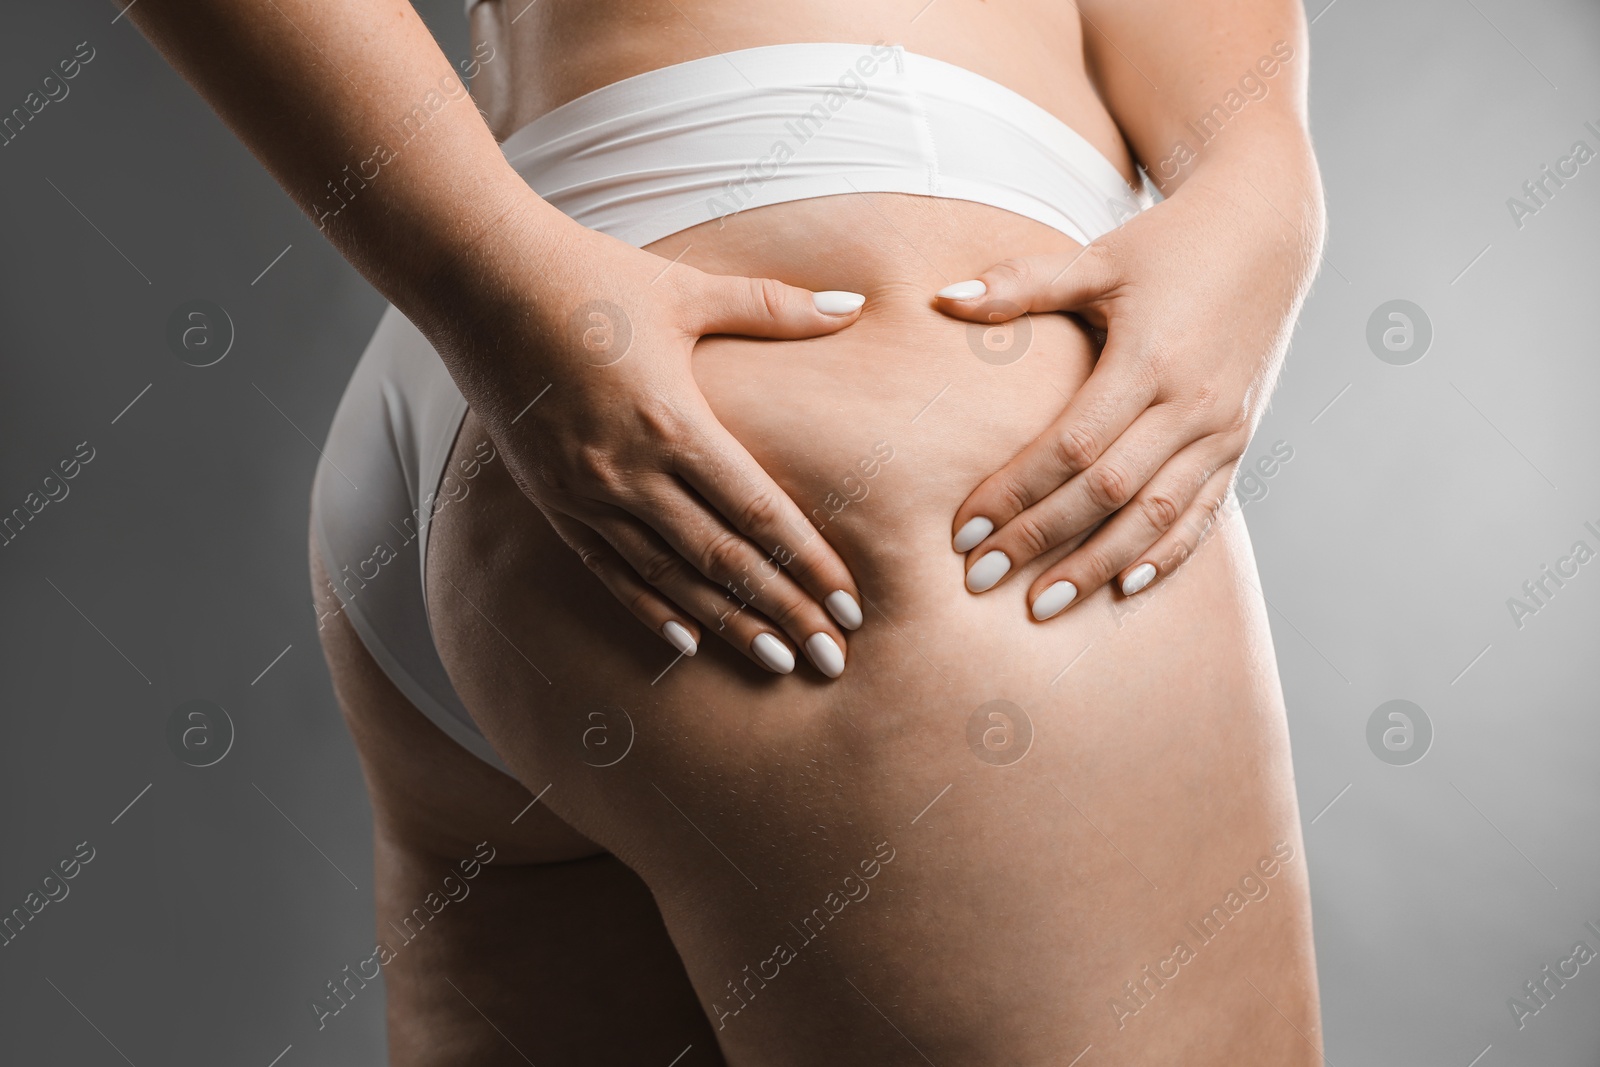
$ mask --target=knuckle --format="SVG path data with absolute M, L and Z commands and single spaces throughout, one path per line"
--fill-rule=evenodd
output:
M 1079 570 L 1087 579 L 1087 583 L 1078 583 L 1080 588 L 1095 588 L 1109 580 L 1118 568 L 1106 550 L 1098 546 L 1085 546 L 1075 555 Z
M 1032 497 L 1026 487 L 1019 482 L 1005 480 L 995 484 L 993 490 L 999 506 L 988 513 L 995 514 L 995 521 L 999 521 L 999 516 L 1016 516 L 1026 511 L 1033 503 Z
M 1212 382 L 1202 380 L 1192 386 L 1192 391 L 1190 402 L 1192 409 L 1204 418 L 1214 418 L 1218 413 L 1221 406 L 1221 399 L 1220 392 Z
M 817 629 L 815 627 L 800 626 L 805 616 L 804 602 L 794 595 L 781 594 L 762 599 L 761 610 L 775 625 L 788 632 Z
M 654 551 L 643 562 L 639 569 L 640 576 L 647 585 L 657 588 L 664 588 L 679 574 L 680 562 L 678 555 L 669 551 Z
M 1097 241 L 1086 246 L 1077 254 L 1079 262 L 1095 281 L 1107 285 L 1120 280 L 1119 261 L 1113 249 L 1105 243 Z
M 1102 462 L 1090 468 L 1083 475 L 1086 491 L 1091 502 L 1100 509 L 1110 511 L 1120 507 L 1132 496 L 1129 476 L 1117 467 Z
M 598 489 L 608 495 L 614 495 L 621 488 L 622 480 L 613 455 L 608 449 L 598 445 L 586 443 L 578 446 L 572 457 L 571 475 L 564 478 L 558 474 L 558 480 L 567 483 L 556 487 L 569 491 L 591 488 Z
M 1011 521 L 1009 525 L 1010 536 L 1016 544 L 1024 550 L 1030 558 L 1040 556 L 1055 546 L 1056 542 L 1049 524 L 1040 516 L 1026 512 Z
M 743 539 L 730 531 L 722 531 L 715 535 L 701 551 L 702 570 L 706 573 L 723 578 L 737 574 L 740 568 L 740 563 L 744 548 Z
M 1231 487 L 1220 494 L 1208 496 L 1196 518 L 1185 524 L 1191 538 L 1197 545 L 1223 518 L 1231 496 Z
M 1158 531 L 1164 532 L 1176 524 L 1180 513 L 1179 505 L 1171 495 L 1161 492 L 1151 492 L 1142 499 L 1141 506 L 1151 526 Z
M 659 442 L 673 442 L 680 436 L 680 425 L 682 421 L 676 408 L 662 397 L 654 396 L 642 403 L 638 409 L 637 416 L 640 428 L 650 438 Z
M 656 606 L 656 598 L 647 591 L 642 589 L 636 591 L 624 600 L 624 607 L 638 618 L 647 619 L 653 614 Z
M 1253 435 L 1254 429 L 1249 413 L 1241 407 L 1233 412 L 1226 424 L 1226 433 L 1230 446 L 1235 446 L 1241 455 L 1248 446 L 1249 442 Z
M 582 545 L 576 547 L 576 551 L 583 565 L 590 571 L 603 579 L 607 577 L 609 570 L 607 554 L 592 545 Z
M 1069 425 L 1062 428 L 1052 441 L 1052 457 L 1068 474 L 1082 471 L 1090 467 L 1099 456 L 1097 443 L 1091 434 L 1079 426 Z
M 1028 260 L 1019 258 L 1013 258 L 1001 262 L 992 267 L 987 273 L 991 278 L 1002 285 L 1010 285 L 1026 291 L 1032 277 L 1032 269 Z
M 754 310 L 776 319 L 783 314 L 788 302 L 788 287 L 775 279 L 765 278 L 751 279 L 751 298 Z
M 767 531 L 775 529 L 780 523 L 783 513 L 780 503 L 772 494 L 764 491 L 758 491 L 739 503 L 735 520 L 741 529 L 753 531 Z

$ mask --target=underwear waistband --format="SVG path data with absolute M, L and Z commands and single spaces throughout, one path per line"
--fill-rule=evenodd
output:
M 1147 177 L 1131 187 L 1105 156 L 1066 123 L 1016 92 L 969 70 L 885 44 L 806 43 L 767 46 L 731 52 L 649 71 L 598 89 L 556 108 L 511 134 L 501 152 L 541 197 L 583 225 L 640 246 L 698 224 L 761 206 L 853 192 L 896 192 L 986 203 L 1044 223 L 1085 244 L 1150 206 L 1154 199 Z

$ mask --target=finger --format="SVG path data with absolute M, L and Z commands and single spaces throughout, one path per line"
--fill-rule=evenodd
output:
M 668 494 L 652 491 L 639 515 L 654 525 L 667 515 L 672 523 L 655 526 L 665 542 L 694 569 L 771 620 L 826 676 L 837 677 L 844 668 L 846 643 L 842 630 L 820 602 L 779 565 L 784 556 L 774 554 L 729 526 L 679 483 Z M 857 603 L 848 593 L 827 601 L 829 607 Z
M 694 433 L 675 456 L 675 471 L 740 533 L 761 548 L 844 627 L 853 630 L 861 626 L 860 596 L 848 567 L 789 497 L 730 433 L 707 412 L 707 419 L 692 425 Z
M 1087 469 L 1148 409 L 1157 392 L 1152 379 L 1124 368 L 1134 359 L 1122 349 L 1108 348 L 1084 385 L 1074 394 L 1062 416 L 1002 468 L 983 481 L 958 508 L 953 521 L 953 549 L 958 552 L 968 552 L 983 539 Z
M 759 587 L 741 580 L 729 591 L 715 583 L 720 579 L 702 573 L 676 548 L 643 523 L 623 512 L 595 519 L 597 528 L 645 582 L 685 609 L 754 662 L 775 674 L 792 673 L 796 661 L 793 647 L 800 646 L 821 673 L 836 678 L 844 668 L 844 643 L 841 635 L 816 617 L 801 617 L 795 605 L 810 602 L 800 590 L 778 573 Z M 745 566 L 729 556 L 731 566 Z M 787 624 L 774 617 L 788 615 Z M 729 593 L 745 594 L 740 599 Z
M 801 339 L 834 332 L 856 321 L 866 300 L 862 294 L 834 290 L 815 292 L 768 279 L 700 274 L 677 283 L 692 288 L 680 305 L 688 308 L 692 319 L 684 328 L 697 335 L 720 334 L 781 339 Z
M 1193 555 L 1200 545 L 1210 538 L 1226 516 L 1235 464 L 1217 471 L 1205 484 L 1190 507 L 1173 527 L 1129 566 L 1123 568 L 1117 579 L 1118 587 L 1125 596 L 1132 596 L 1150 587 L 1155 581 L 1168 577 Z
M 544 514 L 563 541 L 578 554 L 583 563 L 632 614 L 682 655 L 695 656 L 701 636 L 700 630 L 694 619 L 671 603 L 640 578 L 639 574 L 610 543 L 592 529 L 576 519 L 545 509 Z
M 1204 447 L 1198 443 L 1173 458 L 1128 504 L 1082 544 L 1046 570 L 1031 586 L 1028 597 L 1030 612 L 1036 620 L 1047 620 L 1114 578 L 1132 579 L 1121 587 L 1136 593 L 1155 576 L 1148 571 L 1139 572 L 1139 562 L 1176 526 L 1180 516 L 1187 514 L 1187 508 L 1177 502 L 1193 503 L 1216 472 L 1212 463 L 1207 461 Z
M 1095 313 L 1100 302 L 1114 294 L 1123 282 L 1115 260 L 1101 246 L 1091 243 L 1076 251 L 1015 258 L 997 264 L 976 277 L 949 285 L 935 293 L 937 307 L 948 315 L 976 322 L 998 322 L 1027 312 L 1082 311 L 1097 325 L 1102 325 Z
M 1193 431 L 1187 431 L 1169 405 L 1156 405 L 1146 410 L 1094 463 L 984 538 L 969 552 L 968 588 L 979 593 L 1000 584 L 1009 573 L 1094 528 L 1132 499 L 1170 459 L 1198 437 Z M 1190 497 L 1175 502 L 1168 524 L 1190 503 Z M 1146 506 L 1154 506 L 1163 499 L 1146 500 Z

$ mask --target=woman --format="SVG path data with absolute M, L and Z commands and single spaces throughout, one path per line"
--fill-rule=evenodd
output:
M 315 495 L 313 573 L 323 638 L 375 802 L 381 949 L 394 1062 L 1065 1063 L 1313 1063 L 1321 1057 L 1307 890 L 1280 693 L 1245 529 L 1220 503 L 1272 379 L 1321 239 L 1320 196 L 1303 126 L 1304 33 L 1297 7 L 1279 3 L 1019 5 L 807 3 L 772 12 L 718 1 L 474 8 L 483 106 L 506 154 L 439 76 L 438 53 L 406 4 L 144 0 L 130 11 L 392 302 L 334 423 Z M 458 909 L 432 909 L 445 866 L 475 873 Z M 1145 214 L 1135 157 L 1170 196 Z M 990 590 L 1027 582 L 1026 607 Z

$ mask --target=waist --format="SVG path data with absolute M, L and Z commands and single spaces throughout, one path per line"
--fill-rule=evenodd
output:
M 541 196 L 580 223 L 640 246 L 692 227 L 770 205 L 854 193 L 897 193 L 986 204 L 1037 221 L 1084 244 L 1151 204 L 1149 185 L 1132 186 L 1097 147 L 1052 113 L 995 81 L 949 63 L 884 44 L 802 43 L 746 49 L 651 70 L 589 92 L 540 116 L 509 136 L 502 146 L 507 159 Z

